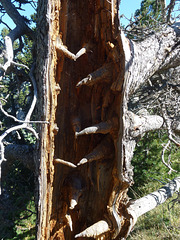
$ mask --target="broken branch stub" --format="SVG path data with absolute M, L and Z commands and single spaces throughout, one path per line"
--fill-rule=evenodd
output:
M 55 42 L 56 49 L 63 53 L 65 56 L 75 61 L 80 57 L 86 53 L 88 49 L 88 44 L 82 48 L 75 54 L 74 54 L 68 50 L 68 49 L 63 43 L 59 35 L 56 39 L 56 44 Z
M 61 159 L 55 158 L 54 161 L 54 163 L 59 163 L 72 168 L 76 168 L 77 166 L 76 165 L 72 163 Z
M 89 227 L 80 233 L 75 235 L 75 238 L 86 237 L 91 238 L 89 237 L 94 238 L 95 238 L 95 239 L 100 235 L 110 231 L 109 225 L 108 224 L 105 220 L 102 220 L 98 222 Z
M 78 171 L 76 172 L 77 171 L 70 173 L 70 175 L 64 180 L 64 184 L 63 184 L 65 188 L 66 194 L 64 194 L 68 196 L 69 209 L 72 210 L 78 205 L 78 202 L 80 197 L 85 189 L 86 185 L 85 181 L 79 173 Z
M 78 166 L 79 166 L 88 162 L 90 162 L 98 160 L 111 158 L 113 156 L 114 148 L 112 141 L 109 136 L 108 136 L 104 138 L 101 143 L 88 154 L 83 158 L 80 161 L 77 165 Z
M 85 78 L 80 81 L 76 86 L 77 87 L 79 87 L 83 85 L 91 86 L 99 82 L 100 81 L 109 82 L 111 80 L 112 74 L 112 64 L 110 63 L 106 63 L 108 64 L 105 64 L 100 68 L 90 74 Z
M 108 121 L 106 122 L 102 122 L 93 126 L 89 127 L 86 128 L 79 132 L 77 132 L 75 133 L 76 137 L 83 135 L 95 134 L 99 133 L 104 134 L 110 133 L 111 130 L 113 126 L 111 122 L 112 121 Z

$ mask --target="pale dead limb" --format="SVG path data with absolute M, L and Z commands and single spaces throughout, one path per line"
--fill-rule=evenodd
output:
M 129 232 L 131 231 L 138 218 L 139 217 L 144 214 L 150 211 L 159 205 L 163 203 L 169 198 L 177 191 L 179 191 L 180 187 L 180 177 L 177 177 L 171 181 L 167 184 L 156 191 L 153 192 L 141 198 L 131 202 L 130 203 L 127 209 L 128 215 L 129 213 L 131 217 L 130 218 L 133 223 L 130 227 Z
M 28 69 L 26 70 L 31 70 L 24 64 L 22 64 L 12 61 L 11 63 L 16 66 L 22 67 Z
M 36 82 L 34 78 L 33 73 L 35 65 L 36 64 L 33 64 L 30 72 L 29 75 L 33 86 L 34 92 L 33 100 L 30 108 L 25 118 L 25 121 L 29 121 L 34 110 L 37 100 L 37 89 Z
M 0 137 L 0 144 L 2 144 L 3 139 L 9 134 L 14 131 L 16 131 L 22 129 L 26 129 L 32 132 L 37 139 L 38 139 L 38 135 L 36 131 L 31 127 L 29 126 L 25 123 L 23 123 L 23 124 L 12 127 L 6 130 Z M 4 148 L 5 147 L 1 148 L 1 159 L 4 159 Z
M 33 75 L 34 67 L 34 63 L 31 69 L 29 74 L 33 87 L 34 91 L 34 95 L 32 103 L 28 112 L 26 116 L 25 120 L 20 120 L 13 116 L 9 114 L 4 110 L 1 101 L 0 104 L 0 109 L 3 113 L 5 115 L 10 118 L 12 118 L 15 122 L 24 123 L 46 123 L 46 124 L 49 122 L 45 121 L 30 121 L 30 116 L 31 118 L 32 113 L 34 110 L 37 100 L 37 89 L 36 82 Z M 29 70 L 29 69 L 26 65 L 22 64 L 19 64 L 12 61 L 12 62 L 16 64 L 15 65 L 19 66 L 24 67 Z
M 5 152 L 4 146 L 2 142 L 0 142 L 0 157 L 1 155 L 0 162 L 0 196 L 1 194 L 1 175 L 2 177 L 1 172 L 1 165 L 3 161 L 7 161 L 6 160 L 4 157 L 4 150 Z
M 50 122 L 44 121 L 27 121 L 21 120 L 12 115 L 8 113 L 3 109 L 2 103 L 0 100 L 0 109 L 3 114 L 8 117 L 13 119 L 15 122 L 24 123 L 30 123 L 28 124 L 35 123 L 41 123 L 44 124 L 42 123 L 47 124 Z
M 6 12 L 12 19 L 16 25 L 16 26 L 5 38 L 4 42 L 5 46 L 5 50 L 3 51 L 3 55 L 0 57 L 4 57 L 4 64 L 0 66 L 0 67 L 3 71 L 1 79 L 3 75 L 5 75 L 12 65 L 13 65 L 25 68 L 29 71 L 29 69 L 26 65 L 17 63 L 13 61 L 14 58 L 13 43 L 16 39 L 25 34 L 29 36 L 33 39 L 34 38 L 34 34 L 33 32 L 28 26 L 25 22 L 23 18 L 19 13 L 16 8 L 10 0 L 0 0 L 1 3 Z M 4 148 L 3 141 L 6 136 L 13 131 L 15 131 L 23 128 L 27 130 L 32 132 L 37 139 L 38 135 L 36 131 L 30 126 L 29 125 L 31 116 L 34 110 L 37 100 L 37 89 L 35 80 L 33 75 L 34 67 L 34 63 L 29 74 L 33 87 L 34 91 L 34 95 L 32 103 L 28 112 L 24 120 L 24 121 L 19 120 L 15 117 L 9 114 L 3 109 L 2 104 L 0 104 L 1 111 L 8 117 L 12 118 L 12 119 L 17 122 L 22 124 L 15 126 L 14 126 L 6 130 L 0 137 L 0 169 L 1 167 L 1 163 L 5 160 L 4 153 Z M 20 44 L 21 46 L 21 41 Z
M 10 37 L 8 36 L 6 36 L 4 41 L 5 43 L 5 49 L 6 49 L 4 53 L 5 57 L 7 60 L 4 65 L 0 65 L 0 67 L 5 73 L 7 70 L 11 65 L 14 57 L 13 50 L 13 43 Z
M 172 168 L 169 163 L 166 163 L 164 157 L 165 152 L 170 144 L 170 140 L 172 141 L 172 133 L 171 126 L 172 124 L 166 114 L 165 116 L 166 111 L 164 109 L 163 114 L 164 118 L 160 116 L 156 115 L 137 115 L 129 111 L 127 112 L 127 116 L 129 119 L 130 126 L 129 127 L 130 135 L 135 138 L 140 136 L 141 137 L 147 132 L 163 128 L 167 128 L 169 135 L 169 139 L 170 139 L 167 144 L 164 147 L 162 151 L 161 158 L 164 165 L 170 169 L 169 173 L 170 175 L 171 171 L 178 172 Z M 166 126 L 164 125 L 164 121 L 165 119 Z M 176 145 L 178 146 L 178 144 L 176 141 Z
M 128 39 L 124 36 L 122 37 L 122 41 L 125 54 L 125 81 L 123 87 L 125 90 L 125 97 L 128 99 L 131 94 L 132 94 L 144 83 L 153 75 L 166 69 L 173 67 L 179 66 L 180 53 L 179 52 L 180 45 L 179 44 L 179 31 L 178 27 L 170 26 L 172 27 L 164 27 L 160 33 L 154 34 L 142 41 L 138 43 Z M 171 42 L 171 48 L 169 48 L 169 42 Z M 177 24 L 174 25 L 177 26 Z
M 17 35 L 16 30 L 18 33 L 19 29 L 17 27 L 9 33 L 10 34 L 6 36 L 4 42 L 5 46 L 5 50 L 3 52 L 3 56 L 0 57 L 4 57 L 5 61 L 6 60 L 4 64 L 5 65 L 0 64 L 0 69 L 2 69 L 5 75 L 6 71 L 7 72 L 11 65 L 13 65 L 25 68 L 28 70 L 30 69 L 26 66 L 26 65 L 18 63 L 17 64 L 14 60 L 13 62 L 14 57 L 13 44 L 14 40 L 17 38 L 16 33 Z
M 4 152 L 5 150 L 3 142 L 3 139 L 10 133 L 17 130 L 23 129 L 23 128 L 28 130 L 32 132 L 36 138 L 37 139 L 38 139 L 38 135 L 36 131 L 31 127 L 30 127 L 25 123 L 22 124 L 17 126 L 15 126 L 10 128 L 5 131 L 0 137 L 0 175 L 1 173 L 1 165 L 3 161 L 7 161 L 6 160 L 4 156 Z M 1 194 L 1 181 L 0 183 L 0 196 Z M 0 176 L 0 182 L 1 180 L 1 174 Z
M 0 0 L 1 3 L 6 12 L 14 22 L 16 26 L 13 30 L 11 30 L 9 34 L 5 37 L 4 42 L 5 46 L 5 50 L 3 52 L 3 56 L 0 57 L 4 57 L 5 61 L 3 65 L 0 65 L 0 67 L 3 71 L 4 73 L 2 74 L 5 74 L 11 65 L 16 65 L 22 67 L 28 68 L 26 65 L 17 63 L 13 61 L 14 57 L 13 44 L 15 40 L 26 34 L 32 39 L 34 39 L 34 33 L 32 29 L 30 29 L 24 20 L 24 19 L 19 13 L 14 5 L 11 0 Z M 22 45 L 22 42 L 20 39 L 20 49 Z

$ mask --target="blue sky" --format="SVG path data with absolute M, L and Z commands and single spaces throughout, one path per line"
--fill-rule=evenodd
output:
M 119 7 L 120 11 L 120 15 L 124 14 L 129 20 L 133 14 L 134 14 L 136 10 L 140 8 L 141 2 L 143 0 L 121 0 L 120 9 Z M 128 20 L 125 20 L 125 18 L 121 18 L 121 22 L 123 25 L 127 25 L 128 24 Z M 170 2 L 170 0 L 166 0 L 166 7 Z
M 120 14 L 124 14 L 126 17 L 130 18 L 133 13 L 134 15 L 135 10 L 139 8 L 140 8 L 140 6 L 141 0 L 121 0 L 120 10 Z M 28 4 L 27 8 L 26 6 L 26 11 L 20 11 L 21 14 L 26 16 L 30 16 L 34 11 L 34 10 L 30 4 Z M 13 22 L 8 16 L 4 16 L 2 20 L 9 24 L 10 27 L 11 25 L 11 28 L 14 28 L 15 26 Z M 0 24 L 0 30 L 5 26 L 2 24 Z M 128 21 L 124 21 L 124 24 L 128 23 L 126 22 Z
M 30 15 L 34 13 L 35 10 L 34 9 L 30 4 L 28 4 L 25 9 L 25 11 L 19 11 L 21 15 L 26 16 L 29 18 Z M 9 18 L 7 14 L 4 16 L 3 16 L 2 20 L 6 23 L 7 23 L 10 28 L 13 29 L 15 26 L 14 22 L 10 19 L 12 18 Z M 4 24 L 0 23 L 0 32 L 2 29 L 3 28 L 6 26 Z
M 131 16 L 135 13 L 136 9 L 138 9 L 140 8 L 141 0 L 121 0 L 120 9 L 120 15 L 124 14 L 127 18 L 131 18 Z M 34 10 L 30 4 L 28 4 L 25 11 L 21 11 L 20 13 L 25 16 L 29 17 L 34 11 Z M 11 28 L 14 28 L 15 26 L 13 22 L 8 16 L 4 16 L 3 19 Z M 121 18 L 121 22 L 123 25 L 127 25 L 128 23 L 128 21 L 123 18 L 122 20 Z M 5 28 L 5 25 L 1 23 L 0 26 L 0 32 L 4 26 Z M 166 0 L 166 4 L 169 4 L 170 0 Z
M 120 11 L 120 15 L 124 14 L 129 20 L 134 13 L 135 13 L 136 9 L 139 9 L 140 8 L 141 0 L 121 0 L 120 9 L 119 7 Z M 126 18 L 121 18 L 121 22 L 124 26 L 125 25 L 129 22 L 128 21 L 124 19 Z

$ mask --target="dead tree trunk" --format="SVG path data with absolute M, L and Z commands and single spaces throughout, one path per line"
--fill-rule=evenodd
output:
M 39 0 L 38 16 L 37 53 L 36 76 L 38 81 L 40 101 L 38 105 L 39 120 L 46 120 L 50 124 L 41 126 L 41 140 L 37 148 L 37 160 L 39 157 L 39 181 L 38 228 L 37 239 L 71 239 L 85 237 L 111 239 L 126 237 L 132 227 L 130 211 L 127 210 L 128 200 L 127 191 L 133 180 L 133 171 L 131 165 L 131 160 L 136 142 L 136 137 L 131 136 L 129 129 L 136 127 L 127 110 L 127 104 L 130 88 L 134 90 L 133 80 L 129 77 L 134 66 L 128 59 L 128 50 L 130 54 L 129 58 L 133 58 L 130 50 L 130 42 L 121 36 L 119 28 L 118 11 L 119 1 L 80 0 L 74 1 L 65 1 Z M 125 60 L 129 61 L 128 73 L 125 68 Z M 140 80 L 145 81 L 145 77 Z

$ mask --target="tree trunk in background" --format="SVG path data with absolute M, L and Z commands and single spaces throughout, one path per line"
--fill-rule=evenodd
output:
M 39 172 L 39 183 L 38 226 L 37 239 L 61 239 L 72 240 L 76 237 L 86 239 L 87 236 L 95 238 L 100 235 L 104 239 L 120 239 L 127 236 L 133 224 L 131 214 L 127 211 L 128 203 L 127 191 L 132 182 L 133 171 L 130 163 L 136 143 L 134 138 L 130 137 L 128 129 L 132 119 L 127 113 L 127 96 L 130 91 L 128 83 L 123 89 L 124 76 L 129 77 L 125 75 L 125 56 L 123 46 L 128 45 L 128 41 L 122 45 L 118 17 L 118 11 L 119 1 L 95 0 L 63 0 L 59 1 L 51 0 L 39 0 L 37 29 L 38 28 L 36 49 L 37 53 L 36 76 L 39 91 L 38 120 L 45 120 L 50 123 L 40 126 L 41 139 L 37 147 L 36 161 Z M 68 55 L 72 58 L 76 55 L 68 54 L 62 43 L 66 46 L 71 53 L 76 53 L 84 46 L 87 52 L 75 61 L 64 56 Z M 58 46 L 57 50 L 57 38 L 61 41 Z M 86 229 L 92 224 L 92 228 Z M 87 229 L 86 233 L 82 232 Z

